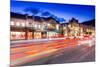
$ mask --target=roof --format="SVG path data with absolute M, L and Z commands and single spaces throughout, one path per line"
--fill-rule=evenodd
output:
M 25 15 L 12 12 L 11 12 L 10 16 L 11 18 L 15 18 L 26 19 Z
M 95 19 L 93 19 L 88 21 L 82 22 L 83 25 L 87 25 L 95 27 Z
M 10 17 L 13 18 L 26 19 L 26 17 L 31 19 L 35 19 L 33 20 L 39 22 L 46 21 L 53 20 L 58 23 L 60 23 L 54 19 L 55 18 L 49 17 L 44 17 L 36 16 L 32 17 L 34 16 L 29 16 L 24 14 L 20 14 L 12 12 L 11 13 Z

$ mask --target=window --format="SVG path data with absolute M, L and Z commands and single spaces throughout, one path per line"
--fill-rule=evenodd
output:
M 69 23 L 68 27 L 70 28 L 71 26 Z
M 41 30 L 44 30 L 45 26 L 46 25 L 41 25 Z
M 28 21 L 26 22 L 25 23 L 27 27 L 29 26 L 29 22 Z
M 56 29 L 59 30 L 59 25 L 56 25 Z
M 38 25 L 36 24 L 34 24 L 34 26 L 36 29 Z
M 22 27 L 25 27 L 25 23 L 21 23 Z
M 14 24 L 14 22 L 12 20 L 10 24 L 13 26 Z
M 25 32 L 21 32 L 13 31 L 10 33 L 10 36 L 11 40 L 21 39 L 25 39 Z
M 32 39 L 33 37 L 33 33 L 32 32 L 28 32 L 28 39 Z
M 35 39 L 39 39 L 43 37 L 42 36 L 41 32 L 34 32 L 34 37 Z
M 49 22 L 47 25 L 48 26 L 50 26 Z
M 16 22 L 16 26 L 20 26 L 20 22 Z
M 38 25 L 38 28 L 41 29 L 41 25 Z

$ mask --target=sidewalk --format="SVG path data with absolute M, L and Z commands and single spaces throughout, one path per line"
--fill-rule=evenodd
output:
M 35 43 L 39 43 L 43 42 L 41 43 L 45 42 L 58 40 L 62 40 L 66 38 L 49 38 L 47 39 L 38 39 L 26 40 L 13 41 L 10 42 L 12 48 L 14 45 L 14 47 L 19 46 L 21 45 L 19 44 L 24 45 L 22 44 L 26 45 L 24 44 Z
M 35 42 L 48 41 L 53 40 L 57 40 L 66 39 L 64 38 L 48 38 L 46 39 L 37 39 L 27 40 L 23 40 L 15 41 L 11 41 L 11 44 L 15 44 L 18 43 L 16 44 L 20 43 L 24 43 L 22 42 L 26 43 L 31 42 Z

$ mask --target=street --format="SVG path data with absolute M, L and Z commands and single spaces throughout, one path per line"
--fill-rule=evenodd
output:
M 77 46 L 79 47 L 74 47 L 73 49 L 73 47 L 63 50 L 65 51 L 60 54 L 60 55 L 49 60 L 46 64 L 55 64 L 66 63 L 70 63 L 83 62 L 88 62 L 95 61 L 95 53 L 94 46 L 93 46 L 90 48 L 86 46 Z
M 69 39 L 53 40 L 40 42 L 36 43 L 38 42 L 34 43 L 36 42 L 23 44 L 21 43 L 20 45 L 22 46 L 17 46 L 15 45 L 19 45 L 17 44 L 12 45 L 11 46 L 11 66 L 24 65 L 34 65 L 47 64 L 51 64 L 66 63 L 80 62 L 84 62 L 95 61 L 95 47 L 93 44 L 92 46 L 86 45 L 83 44 L 82 45 L 78 45 L 79 43 L 81 44 L 80 42 L 81 41 L 87 41 L 84 39 L 82 40 L 77 38 L 75 39 Z M 91 44 L 89 43 L 88 43 L 86 44 Z M 14 47 L 14 45 L 16 46 Z

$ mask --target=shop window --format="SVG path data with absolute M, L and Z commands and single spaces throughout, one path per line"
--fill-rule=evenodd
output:
M 42 37 L 41 32 L 34 32 L 34 38 L 36 39 L 40 39 Z
M 59 35 L 55 32 L 47 32 L 47 37 L 50 38 L 54 38 L 58 36 Z
M 32 32 L 28 32 L 28 39 L 32 39 L 33 37 L 33 36 Z
M 11 32 L 10 35 L 11 40 L 16 40 L 21 39 L 25 39 L 25 32 Z

